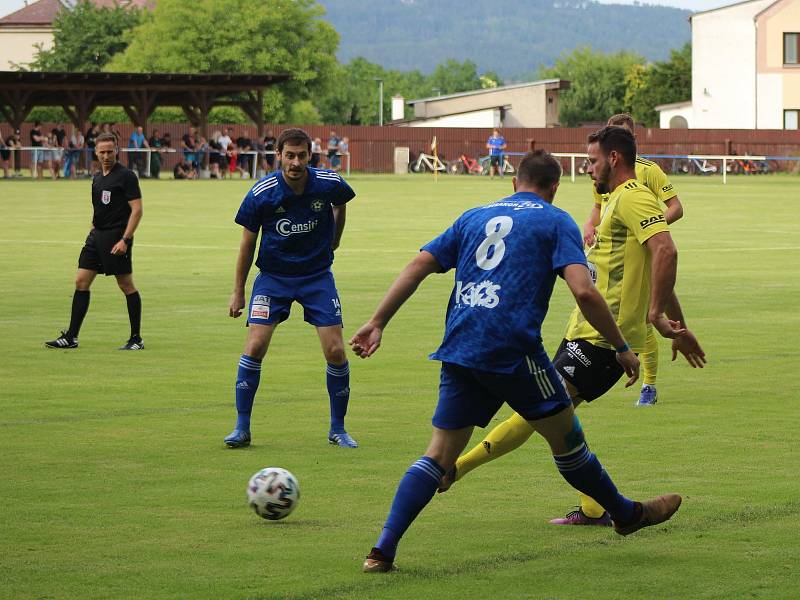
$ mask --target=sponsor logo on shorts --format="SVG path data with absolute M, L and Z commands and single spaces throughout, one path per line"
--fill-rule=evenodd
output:
M 491 309 L 495 308 L 499 304 L 500 299 L 497 293 L 502 287 L 488 280 L 478 283 L 457 281 L 455 296 L 457 306 L 480 307 Z
M 282 236 L 287 237 L 296 234 L 310 233 L 316 228 L 319 223 L 318 219 L 311 220 L 301 223 L 295 223 L 288 219 L 285 218 L 280 220 L 276 223 L 276 232 Z
M 313 211 L 318 212 L 322 211 L 324 207 L 324 202 L 323 204 L 322 200 L 317 199 L 312 202 L 310 206 Z
M 645 229 L 652 225 L 665 222 L 664 214 L 659 214 L 661 215 L 654 216 L 647 219 L 640 220 L 640 225 L 642 229 Z
M 577 360 L 582 364 L 587 367 L 591 366 L 591 361 L 582 351 L 579 346 L 577 342 L 571 341 L 573 342 L 567 342 L 566 347 L 567 354 L 573 358 Z
M 573 377 L 575 372 L 575 367 L 570 365 L 571 366 L 566 366 L 562 369 L 570 376 Z
M 337 298 L 333 298 L 331 299 L 334 309 L 334 315 L 338 317 L 340 317 L 342 313 L 341 312 L 341 307 L 340 300 Z
M 105 190 L 103 190 L 101 196 L 101 201 L 104 205 L 108 205 L 110 203 L 111 199 L 111 191 Z
M 269 319 L 271 298 L 269 296 L 259 295 L 255 295 L 253 299 L 250 312 L 250 318 Z

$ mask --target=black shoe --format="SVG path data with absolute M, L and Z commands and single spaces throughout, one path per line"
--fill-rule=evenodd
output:
M 72 349 L 78 347 L 78 338 L 68 336 L 66 331 L 62 331 L 60 336 L 55 340 L 43 342 L 46 348 L 61 349 Z
M 129 339 L 124 346 L 120 347 L 119 350 L 143 350 L 145 347 L 142 339 L 140 336 L 136 336 Z

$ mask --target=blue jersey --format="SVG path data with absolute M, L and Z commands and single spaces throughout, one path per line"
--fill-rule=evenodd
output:
M 541 348 L 541 325 L 546 315 L 556 276 L 569 264 L 586 264 L 581 233 L 573 219 L 566 213 L 531 193 L 521 192 L 503 200 L 467 211 L 445 232 L 421 249 L 433 255 L 444 271 L 455 268 L 455 285 L 449 301 L 443 343 L 430 358 L 471 368 L 500 373 L 513 373 Z
M 262 232 L 256 263 L 260 271 L 280 275 L 307 275 L 329 268 L 333 261 L 332 241 L 336 230 L 331 205 L 340 206 L 351 200 L 356 195 L 348 184 L 334 171 L 308 167 L 308 178 L 302 195 L 295 195 L 284 179 L 280 171 L 273 172 L 258 181 L 246 195 L 234 221 L 255 233 Z
M 495 137 L 493 136 L 488 139 L 487 143 L 489 146 L 489 151 L 491 156 L 497 156 L 502 155 L 503 151 L 502 147 L 506 144 L 505 138 L 501 136 Z

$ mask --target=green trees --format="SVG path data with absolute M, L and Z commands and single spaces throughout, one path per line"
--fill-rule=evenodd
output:
M 117 5 L 113 7 L 99 7 L 86 0 L 80 0 L 73 10 L 61 10 L 54 23 L 54 46 L 46 51 L 39 47 L 34 62 L 30 64 L 30 69 L 36 71 L 70 71 L 97 72 L 102 70 L 112 57 L 125 49 L 128 44 L 126 33 L 137 25 L 142 19 L 143 12 L 135 8 L 124 9 Z

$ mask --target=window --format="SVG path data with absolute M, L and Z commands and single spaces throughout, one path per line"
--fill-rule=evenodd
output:
M 789 130 L 797 130 L 800 128 L 799 125 L 800 109 L 794 109 L 790 110 L 784 110 L 784 129 Z
M 800 33 L 784 33 L 784 59 L 783 61 L 784 65 L 800 65 Z

